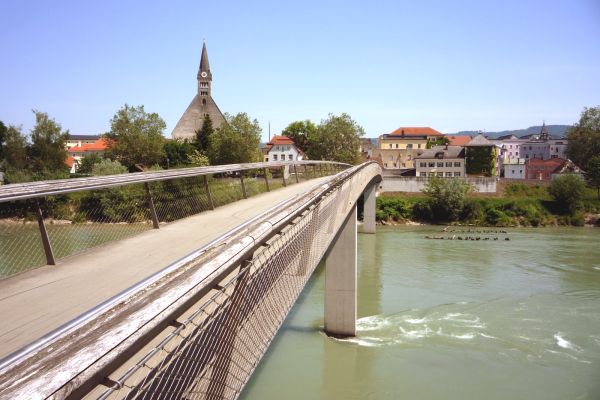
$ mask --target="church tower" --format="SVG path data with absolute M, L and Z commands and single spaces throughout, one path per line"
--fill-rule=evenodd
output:
M 212 74 L 209 64 L 206 43 L 203 43 L 200 64 L 197 76 L 197 93 L 188 107 L 180 119 L 172 132 L 173 139 L 187 139 L 191 140 L 195 138 L 195 132 L 200 129 L 206 116 L 209 116 L 212 122 L 213 128 L 217 129 L 225 122 L 225 118 L 216 104 L 212 97 Z

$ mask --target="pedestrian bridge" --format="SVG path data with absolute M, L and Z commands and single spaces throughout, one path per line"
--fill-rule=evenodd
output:
M 374 161 L 357 166 L 317 161 L 241 164 L 7 185 L 0 188 L 0 370 L 0 399 L 88 398 L 109 399 L 217 399 L 238 397 L 317 265 L 326 260 L 325 331 L 333 336 L 353 336 L 356 316 L 356 237 L 357 201 L 364 195 L 364 232 L 375 232 L 375 189 L 381 178 L 381 169 Z

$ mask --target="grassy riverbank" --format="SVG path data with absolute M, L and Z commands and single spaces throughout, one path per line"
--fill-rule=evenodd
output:
M 482 226 L 499 226 L 503 227 L 516 226 L 553 226 L 564 225 L 569 226 L 600 225 L 600 201 L 597 197 L 596 191 L 588 188 L 585 192 L 577 211 L 573 215 L 562 212 L 556 203 L 549 194 L 545 185 L 507 184 L 503 191 L 494 195 L 468 194 L 463 206 L 454 224 Z M 383 223 L 406 223 L 412 221 L 438 224 L 449 223 L 448 219 L 440 218 L 431 209 L 429 196 L 422 193 L 385 193 L 377 198 L 377 220 Z

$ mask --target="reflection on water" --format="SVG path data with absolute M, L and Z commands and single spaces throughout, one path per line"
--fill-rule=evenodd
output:
M 338 340 L 323 335 L 323 273 L 319 271 L 303 294 L 242 396 L 246 399 L 313 398 L 336 399 L 595 399 L 600 398 L 600 240 L 600 231 L 591 229 L 522 229 L 509 231 L 510 241 L 478 242 L 427 240 L 423 237 L 440 230 L 434 227 L 380 228 L 377 235 L 359 235 L 359 301 L 356 339 Z

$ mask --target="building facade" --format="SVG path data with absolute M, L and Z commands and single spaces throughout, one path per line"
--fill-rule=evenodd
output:
M 416 168 L 416 177 L 465 177 L 465 151 L 463 147 L 459 146 L 435 146 L 430 149 L 426 150 L 420 155 L 415 158 Z
M 292 161 L 301 160 L 306 158 L 303 152 L 297 147 L 292 139 L 286 136 L 274 136 L 266 145 L 263 151 L 264 162 Z
M 222 113 L 212 97 L 212 73 L 210 68 L 205 42 L 203 45 L 199 70 L 197 76 L 197 93 L 180 119 L 172 132 L 173 139 L 186 139 L 191 140 L 195 138 L 195 132 L 201 128 L 206 117 L 210 118 L 214 129 L 218 129 L 222 124 L 227 123 Z
M 466 169 L 466 173 L 470 175 L 496 176 L 498 172 L 498 149 L 495 143 L 492 142 L 483 136 L 483 134 L 479 134 L 468 143 L 465 147 Z
M 388 134 L 381 135 L 378 139 L 377 148 L 373 150 L 373 158 L 380 160 L 381 164 L 384 169 L 397 170 L 406 170 L 415 168 L 415 158 L 423 153 L 427 148 L 427 144 L 429 140 L 444 137 L 441 133 L 429 127 L 401 127 L 396 130 Z
M 559 173 L 562 169 L 566 162 L 566 160 L 559 158 L 553 158 L 544 160 L 539 158 L 534 158 L 526 160 L 525 166 L 526 164 L 526 179 L 545 180 L 550 180 L 552 177 L 552 175 Z
M 88 145 L 96 143 L 101 137 L 100 135 L 69 135 L 69 138 L 66 140 L 65 145 L 67 150 L 73 147 L 77 146 Z
M 92 142 L 84 140 L 80 140 L 79 144 L 72 146 L 67 150 L 68 156 L 66 161 L 71 173 L 75 173 L 80 163 L 82 158 L 88 155 L 95 154 L 102 157 L 108 148 L 108 144 L 106 140 L 98 136 L 99 138 Z
M 508 159 L 504 159 L 503 164 L 503 174 L 504 178 L 511 179 L 525 179 L 525 171 L 526 167 L 525 163 L 525 159 L 517 158 L 512 158 Z
M 546 160 L 555 158 L 566 159 L 567 141 L 566 139 L 557 139 L 551 138 L 544 122 L 540 134 L 529 140 L 523 142 L 521 146 L 521 158 L 530 159 L 537 159 Z

